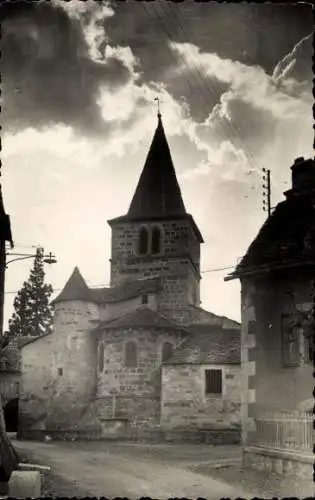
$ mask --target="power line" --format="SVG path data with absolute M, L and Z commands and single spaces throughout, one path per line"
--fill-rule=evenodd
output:
M 208 273 L 217 272 L 234 268 L 237 266 L 235 265 L 232 265 L 228 266 L 220 267 L 216 268 L 212 268 L 201 271 L 200 274 L 204 274 Z M 110 284 L 106 283 L 107 284 L 101 283 L 103 284 L 91 285 L 90 288 L 110 287 Z M 15 294 L 19 292 L 17 291 L 8 291 L 4 293 L 7 294 Z M 54 292 L 62 291 L 64 289 L 62 288 L 54 288 Z
M 234 133 L 234 136 L 238 135 L 240 141 L 236 146 L 240 147 L 245 153 L 248 160 L 252 165 L 252 166 L 256 167 L 255 157 L 245 144 L 242 138 L 238 125 L 231 119 L 227 122 L 222 120 L 222 126 L 228 138 L 229 134 L 227 130 L 229 126 Z M 200 65 L 196 63 L 191 53 L 187 50 L 187 54 L 192 61 L 196 77 L 199 76 L 198 81 L 200 87 L 202 92 L 208 102 L 208 96 L 204 92 L 204 86 L 208 92 L 208 94 L 213 95 L 218 98 L 220 94 L 214 82 L 212 82 L 212 89 L 209 85 L 205 78 L 205 75 L 201 73 L 200 69 Z M 167 16 L 170 13 L 173 17 L 177 22 L 188 43 L 189 43 L 188 37 L 186 32 L 179 19 L 174 12 L 172 8 L 172 5 L 168 4 L 169 10 L 171 12 L 166 11 L 166 6 L 164 7 L 161 3 L 161 7 L 164 11 Z M 165 31 L 165 26 L 162 22 L 161 18 L 156 10 L 153 4 L 152 7 L 160 21 L 163 25 Z M 237 141 L 229 137 L 229 139 L 232 143 Z M 203 86 L 200 86 L 200 80 L 201 82 Z M 171 41 L 172 41 L 171 37 L 168 35 Z M 214 87 L 215 92 L 212 91 Z

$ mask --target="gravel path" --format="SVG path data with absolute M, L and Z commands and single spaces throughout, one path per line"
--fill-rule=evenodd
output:
M 246 492 L 241 488 L 229 485 L 223 481 L 219 481 L 212 477 L 189 470 L 193 463 L 205 465 L 223 460 L 236 461 L 239 456 L 239 447 L 217 447 L 193 445 L 164 446 L 154 445 L 126 445 L 110 444 L 103 442 L 52 442 L 46 443 L 30 441 L 14 441 L 15 449 L 35 462 L 52 466 L 52 474 L 46 475 L 44 496 L 87 496 L 126 497 L 131 500 L 143 496 L 162 499 L 178 497 L 217 499 L 223 497 L 234 498 L 238 496 L 250 498 L 254 494 Z

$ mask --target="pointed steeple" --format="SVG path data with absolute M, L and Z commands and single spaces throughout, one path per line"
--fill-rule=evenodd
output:
M 166 137 L 163 125 L 160 110 L 158 113 L 158 123 L 138 184 L 127 215 L 132 218 L 151 217 L 180 216 L 186 214 L 186 211 L 177 179 L 169 147 Z
M 59 295 L 52 301 L 52 304 L 63 301 L 77 300 L 86 301 L 90 301 L 91 299 L 90 294 L 90 290 L 80 272 L 78 268 L 79 267 L 75 267 L 74 271 L 66 283 L 63 289 Z

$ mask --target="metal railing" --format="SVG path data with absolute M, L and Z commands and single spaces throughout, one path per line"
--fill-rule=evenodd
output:
M 276 414 L 269 416 L 265 416 L 260 418 L 256 418 L 256 429 L 255 444 L 274 449 L 286 449 L 305 452 L 312 452 L 314 441 L 314 434 L 313 423 L 314 419 L 312 415 L 307 413 L 301 413 L 297 414 Z

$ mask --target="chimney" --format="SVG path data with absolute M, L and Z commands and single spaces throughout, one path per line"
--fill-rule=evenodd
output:
M 304 157 L 299 157 L 295 159 L 294 163 L 291 167 L 292 175 L 292 187 L 291 194 L 296 195 L 310 191 L 315 190 L 315 163 L 313 159 L 304 159 Z

